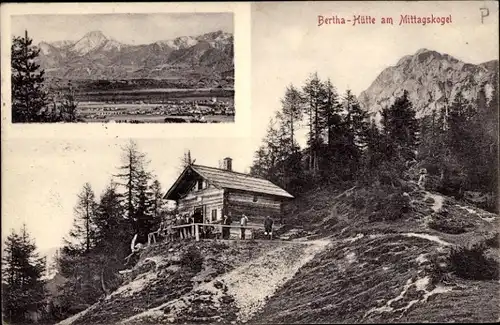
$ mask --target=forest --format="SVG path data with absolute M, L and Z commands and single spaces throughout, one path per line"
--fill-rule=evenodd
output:
M 490 200 L 480 203 L 480 207 L 498 213 L 497 200 L 498 195 L 497 180 L 498 144 L 498 86 L 488 98 L 484 89 L 480 91 L 477 100 L 473 102 L 467 101 L 460 93 L 440 111 L 419 119 L 406 91 L 390 106 L 382 109 L 380 124 L 362 108 L 350 90 L 341 97 L 330 80 L 322 81 L 315 72 L 299 87 L 292 85 L 287 87 L 281 101 L 281 107 L 270 122 L 262 144 L 256 152 L 251 171 L 253 175 L 269 179 L 282 186 L 297 197 L 312 189 L 329 185 L 341 187 L 359 184 L 363 186 L 382 187 L 392 191 L 411 179 L 423 168 L 427 173 L 427 188 L 460 199 L 468 192 L 486 193 Z M 302 148 L 298 145 L 297 136 L 299 127 L 307 127 L 307 144 Z

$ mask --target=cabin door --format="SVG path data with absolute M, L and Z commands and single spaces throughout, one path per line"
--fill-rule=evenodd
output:
M 201 207 L 195 207 L 194 212 L 193 218 L 195 223 L 203 223 L 203 206 L 199 206 Z

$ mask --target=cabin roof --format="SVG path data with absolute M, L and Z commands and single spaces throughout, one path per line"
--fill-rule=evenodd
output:
M 220 188 L 237 190 L 249 192 L 265 194 L 285 198 L 293 198 L 293 196 L 280 187 L 265 179 L 251 176 L 247 174 L 211 167 L 199 165 L 189 165 L 183 172 L 165 195 L 164 199 L 171 199 L 175 200 L 178 196 L 178 192 L 182 187 L 183 179 L 192 171 L 194 172 L 215 186 Z

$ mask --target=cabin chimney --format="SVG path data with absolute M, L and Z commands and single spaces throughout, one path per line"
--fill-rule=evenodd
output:
M 225 170 L 232 171 L 232 159 L 229 157 L 227 157 L 223 159 L 223 164 L 222 168 Z

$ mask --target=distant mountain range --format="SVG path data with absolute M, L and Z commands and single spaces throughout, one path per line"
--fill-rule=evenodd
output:
M 65 79 L 103 79 L 112 80 L 121 79 L 144 78 L 166 79 L 187 78 L 191 76 L 209 76 L 215 78 L 234 75 L 234 61 L 233 38 L 232 34 L 220 31 L 212 32 L 197 36 L 184 36 L 170 40 L 158 41 L 150 44 L 138 45 L 124 44 L 107 37 L 100 31 L 91 31 L 75 42 L 66 40 L 49 43 L 41 42 L 37 45 L 40 49 L 39 64 L 46 70 L 46 76 Z
M 475 100 L 480 89 L 484 87 L 487 97 L 491 96 L 495 80 L 495 74 L 498 74 L 499 64 L 498 60 L 489 61 L 478 65 L 463 62 L 449 55 L 426 49 L 420 49 L 415 54 L 405 56 L 398 61 L 396 65 L 384 69 L 367 90 L 363 91 L 358 98 L 361 105 L 367 109 L 377 121 L 380 117 L 379 112 L 385 107 L 391 105 L 396 97 L 402 95 L 403 91 L 407 89 L 410 98 L 417 112 L 417 118 L 430 114 L 433 110 L 439 111 L 447 102 L 451 104 L 456 94 L 461 91 L 465 98 Z

